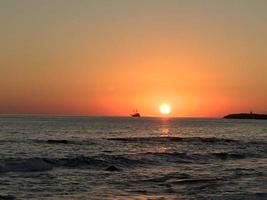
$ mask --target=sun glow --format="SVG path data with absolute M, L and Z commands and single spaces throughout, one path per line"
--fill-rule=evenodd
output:
M 161 106 L 160 104 L 159 110 L 160 108 L 160 113 L 166 115 L 170 113 L 171 112 L 171 108 L 170 105 L 166 104 L 162 104 Z

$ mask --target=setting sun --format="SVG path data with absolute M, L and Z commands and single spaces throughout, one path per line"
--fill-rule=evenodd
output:
M 160 108 L 160 113 L 165 114 L 169 114 L 171 111 L 171 107 L 167 104 L 164 104 L 160 105 L 160 106 L 159 110 Z

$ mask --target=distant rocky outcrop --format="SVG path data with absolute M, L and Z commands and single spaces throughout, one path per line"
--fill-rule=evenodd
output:
M 241 113 L 237 114 L 230 114 L 223 117 L 226 119 L 256 119 L 263 120 L 267 120 L 267 114 L 262 114 L 246 113 Z
M 111 172 L 115 171 L 119 171 L 121 170 L 114 166 L 108 166 L 110 167 L 106 168 L 106 171 L 113 171 Z
M 66 140 L 47 140 L 47 143 L 52 144 L 68 144 L 68 141 Z

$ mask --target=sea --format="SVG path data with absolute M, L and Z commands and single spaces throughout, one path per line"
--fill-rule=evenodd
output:
M 74 116 L 29 116 L 1 115 L 0 120 L 0 200 L 26 199 L 43 200 L 63 200 L 111 199 L 162 200 L 166 199 L 175 200 L 199 199 L 230 200 L 267 199 L 267 121 L 259 120 L 216 119 L 196 118 L 163 118 L 143 117 L 139 118 L 123 117 L 96 117 Z

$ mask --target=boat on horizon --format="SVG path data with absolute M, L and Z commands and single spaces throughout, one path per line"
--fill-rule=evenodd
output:
M 141 117 L 141 116 L 137 109 L 133 110 L 133 113 L 129 115 L 132 117 Z

